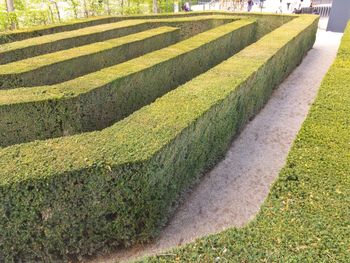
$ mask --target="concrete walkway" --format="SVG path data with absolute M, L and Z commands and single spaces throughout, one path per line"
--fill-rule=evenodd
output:
M 202 178 L 201 182 L 188 195 L 158 239 L 153 243 L 146 246 L 141 246 L 96 258 L 90 262 L 116 262 L 134 259 L 138 257 L 162 252 L 179 245 L 190 242 L 199 237 L 218 232 L 230 227 L 241 227 L 252 219 L 258 212 L 261 205 L 267 196 L 271 185 L 278 175 L 280 170 L 284 165 L 292 143 L 298 132 L 316 95 L 321 82 L 324 76 L 335 57 L 341 38 L 341 34 L 319 31 L 314 48 L 310 51 L 301 64 L 280 86 L 274 93 L 265 107 L 245 128 L 240 135 L 233 143 L 226 156 L 215 168 Z

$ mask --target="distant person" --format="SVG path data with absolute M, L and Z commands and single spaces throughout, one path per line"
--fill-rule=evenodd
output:
M 185 12 L 189 12 L 190 11 L 190 7 L 189 2 L 185 2 L 184 6 L 184 10 Z
M 260 0 L 259 3 L 259 8 L 262 10 L 264 6 L 264 1 L 266 0 Z
M 302 13 L 301 8 L 302 8 L 303 0 L 297 0 L 299 1 L 295 1 L 294 4 L 294 8 L 293 13 L 296 14 L 300 14 Z
M 297 9 L 299 1 L 298 0 L 294 0 L 292 1 L 292 5 L 291 9 L 293 10 Z
M 248 3 L 247 10 L 249 13 L 251 11 L 254 4 L 253 0 L 248 0 L 247 5 Z
M 310 7 L 307 2 L 308 1 L 300 0 L 298 10 L 299 8 L 301 14 L 303 10 L 301 9 L 305 8 L 309 8 Z
M 301 14 L 302 12 L 301 7 L 300 9 L 294 8 L 293 13 L 294 14 Z
M 286 2 L 287 6 L 287 10 L 289 11 L 291 3 L 291 0 L 287 0 L 287 4 Z
M 240 0 L 240 10 L 243 10 L 244 8 L 244 0 Z
M 282 0 L 280 0 L 280 3 L 276 12 L 277 13 L 282 13 L 283 11 L 282 3 L 283 5 Z
M 303 0 L 300 0 L 299 5 L 298 3 L 298 8 L 300 11 L 303 6 Z

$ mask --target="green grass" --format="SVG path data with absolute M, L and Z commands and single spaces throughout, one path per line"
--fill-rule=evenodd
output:
M 255 219 L 242 229 L 232 228 L 224 232 L 199 239 L 195 242 L 173 250 L 170 255 L 153 257 L 141 260 L 145 262 L 212 262 L 216 259 L 220 262 L 350 262 L 350 23 L 346 30 L 337 58 L 324 79 L 316 99 L 299 133 L 289 154 L 288 159 L 277 180 L 272 187 L 269 195 Z

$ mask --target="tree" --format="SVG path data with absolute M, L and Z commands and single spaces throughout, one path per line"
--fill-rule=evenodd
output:
M 48 24 L 60 21 L 68 20 L 72 18 L 87 17 L 101 15 L 125 14 L 156 13 L 172 11 L 170 3 L 174 0 L 89 0 L 0 0 L 0 8 L 3 12 L 0 12 L 0 30 L 14 29 L 36 25 Z
M 153 0 L 153 13 L 158 13 L 158 4 L 157 0 Z
M 11 30 L 16 29 L 16 22 L 15 5 L 14 0 L 6 0 L 6 11 L 7 9 L 8 16 L 10 23 L 10 28 Z
M 110 1 L 108 0 L 106 0 L 105 5 L 106 3 L 107 13 L 109 15 L 111 15 Z
M 57 2 L 53 0 L 49 0 L 49 2 L 53 4 L 55 7 L 59 22 L 61 22 L 61 17 L 59 8 Z
M 12 30 L 16 28 L 16 24 L 14 20 L 14 17 L 13 17 L 15 9 L 14 4 L 14 0 L 6 0 L 6 5 L 7 11 L 9 15 L 9 17 L 11 21 L 10 25 L 10 29 Z
M 86 0 L 83 0 L 84 12 L 85 17 L 88 18 L 89 17 L 89 13 L 88 6 Z
M 14 0 L 6 0 L 6 2 L 7 12 L 11 13 L 9 12 L 14 12 L 15 8 L 14 7 Z
M 80 0 L 66 0 L 70 5 L 74 14 L 74 18 L 78 18 L 79 1 Z

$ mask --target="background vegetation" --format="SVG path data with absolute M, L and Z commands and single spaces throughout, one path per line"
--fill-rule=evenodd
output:
M 149 13 L 153 12 L 156 13 L 173 12 L 175 0 L 0 0 L 0 31 L 10 30 L 32 26 L 50 24 L 78 18 L 84 18 L 101 15 L 132 14 Z

